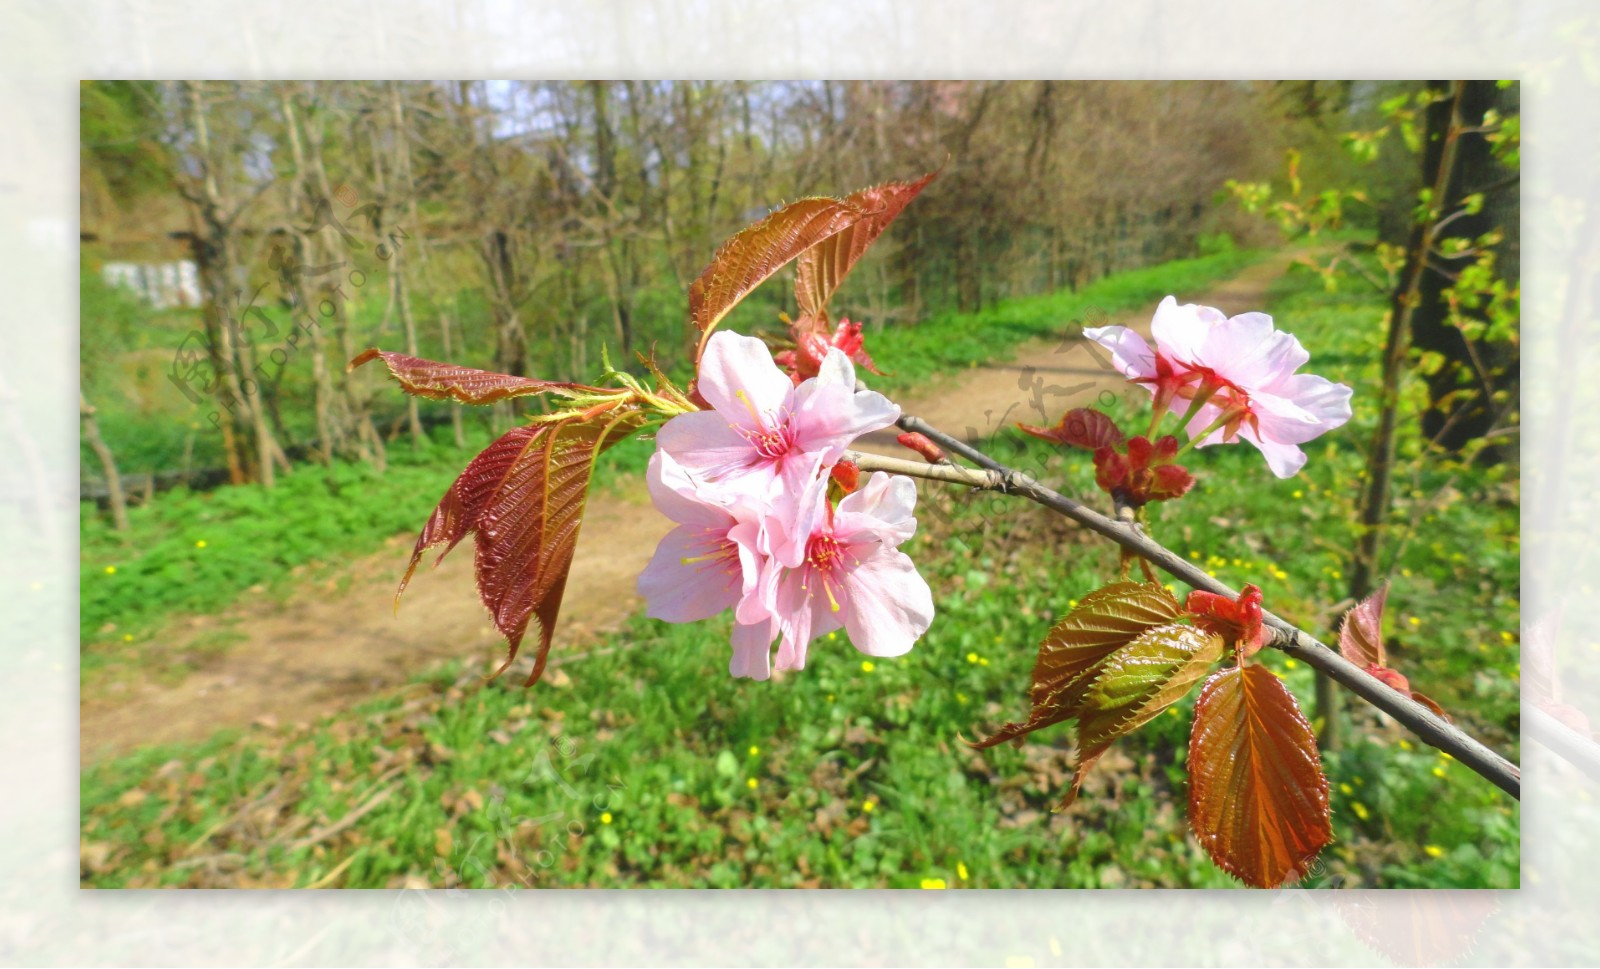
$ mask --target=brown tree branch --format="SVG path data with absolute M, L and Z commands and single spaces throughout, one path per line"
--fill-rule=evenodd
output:
M 846 455 L 864 471 L 881 470 L 1024 497 L 1073 520 L 1146 559 L 1151 564 L 1196 588 L 1235 598 L 1238 593 L 1145 534 L 1137 525 L 1114 520 L 1049 488 L 1024 473 L 1000 463 L 969 444 L 938 429 L 913 416 L 905 415 L 896 422 L 903 430 L 922 433 L 942 447 L 981 466 L 981 471 L 944 464 L 932 465 L 852 451 Z M 1424 742 L 1441 750 L 1515 798 L 1520 799 L 1520 767 L 1418 703 L 1376 679 L 1304 631 L 1269 612 L 1264 618 L 1274 634 L 1270 645 L 1316 669 L 1400 722 Z

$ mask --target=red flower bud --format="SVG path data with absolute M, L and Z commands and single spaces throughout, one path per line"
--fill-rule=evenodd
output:
M 1267 632 L 1263 625 L 1262 592 L 1256 585 L 1246 585 L 1236 600 L 1201 590 L 1191 591 L 1185 607 L 1197 628 L 1219 635 L 1237 647 L 1242 656 L 1248 657 L 1260 649 L 1266 642 Z
M 860 471 L 858 466 L 852 462 L 841 460 L 833 466 L 830 473 L 832 478 L 846 494 L 852 493 L 859 487 Z
M 946 454 L 938 445 L 919 432 L 908 432 L 897 435 L 897 442 L 903 446 L 917 453 L 930 463 L 936 463 L 946 460 Z
M 830 350 L 836 348 L 842 351 L 856 364 L 875 374 L 882 375 L 865 349 L 862 323 L 842 319 L 832 335 L 827 334 L 822 320 L 804 316 L 790 323 L 790 335 L 795 344 L 794 348 L 781 351 L 774 355 L 775 362 L 787 371 L 795 385 L 818 374 L 822 362 Z

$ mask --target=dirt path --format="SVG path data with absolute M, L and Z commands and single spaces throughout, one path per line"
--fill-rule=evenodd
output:
M 174 649 L 229 627 L 244 638 L 179 684 L 139 683 L 83 704 L 80 717 L 80 754 L 85 764 L 146 744 L 201 740 L 221 728 L 309 721 L 373 698 L 437 661 L 460 657 L 491 671 L 503 656 L 504 644 L 490 624 L 473 588 L 470 548 L 457 549 L 438 569 L 419 568 L 397 616 L 392 607 L 393 591 L 415 535 L 390 538 L 382 552 L 352 562 L 336 579 L 303 588 L 281 604 L 252 596 L 218 617 L 201 617 L 173 623 Z M 1055 340 L 1023 344 L 1010 361 L 996 361 L 952 377 L 902 403 L 904 410 L 960 436 L 977 438 L 1010 421 L 1050 423 L 1067 408 L 1089 403 L 1103 390 L 1121 391 L 1126 385 L 1076 341 Z M 671 523 L 653 511 L 640 487 L 626 494 L 597 493 L 590 501 L 568 585 L 548 676 L 558 676 L 562 660 L 579 652 L 573 648 L 613 629 L 640 605 L 633 583 Z M 1235 313 L 1264 306 L 1266 287 L 1283 272 L 1289 257 L 1278 255 L 1201 294 L 1179 296 Z M 857 443 L 862 448 L 906 456 L 890 432 L 880 432 Z M 1112 320 L 1148 333 L 1148 310 L 1137 317 Z M 529 662 L 524 656 L 506 676 L 525 676 Z

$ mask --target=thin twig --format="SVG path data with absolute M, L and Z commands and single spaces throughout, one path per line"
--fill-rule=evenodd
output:
M 982 466 L 983 471 L 854 453 L 850 456 L 863 471 L 882 470 L 1024 497 L 1071 519 L 1139 555 L 1158 568 L 1196 588 L 1235 598 L 1239 593 L 1154 540 L 1133 524 L 1116 521 L 1043 485 L 1024 473 L 1008 467 L 963 441 L 937 429 L 918 418 L 906 414 L 897 423 L 903 430 L 921 433 L 943 447 Z M 1275 632 L 1270 645 L 1325 674 L 1411 730 L 1419 739 L 1445 752 L 1510 795 L 1520 800 L 1520 770 L 1518 766 L 1418 703 L 1376 679 L 1303 630 L 1268 612 L 1264 621 Z

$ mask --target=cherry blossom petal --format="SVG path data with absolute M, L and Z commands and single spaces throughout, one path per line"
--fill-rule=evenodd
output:
M 903 475 L 890 475 L 879 470 L 871 475 L 865 485 L 839 502 L 835 514 L 835 532 L 850 535 L 865 531 L 890 547 L 897 546 L 915 534 L 917 524 L 914 512 L 917 495 L 913 479 Z
M 1130 380 L 1152 379 L 1156 374 L 1155 352 L 1141 335 L 1126 327 L 1114 325 L 1083 330 L 1084 337 L 1100 345 L 1111 353 L 1113 366 L 1119 374 Z M 1149 385 L 1144 385 L 1153 394 L 1155 389 Z
M 904 655 L 930 626 L 934 613 L 931 591 L 909 557 L 897 550 L 886 550 L 864 561 L 842 579 L 848 600 L 842 607 L 843 621 L 853 644 L 860 652 L 873 656 L 888 657 Z
M 830 349 L 816 377 L 801 384 L 795 391 L 794 426 L 797 446 L 807 451 L 822 451 L 824 466 L 831 466 L 854 439 L 866 433 L 890 426 L 901 416 L 900 408 L 881 394 L 870 391 L 856 391 L 854 367 L 847 356 L 837 349 Z
M 775 668 L 779 670 L 799 670 L 804 668 L 810 641 L 821 632 L 814 627 L 814 613 L 811 591 L 808 587 L 808 568 L 787 570 L 777 584 L 774 611 L 781 637 L 777 653 Z
M 853 363 L 845 352 L 829 345 L 819 366 L 814 387 L 821 388 L 832 386 L 841 387 L 853 393 L 856 388 L 856 377 Z
M 733 651 L 729 666 L 730 674 L 736 678 L 749 678 L 757 680 L 768 680 L 771 673 L 771 648 L 773 633 L 770 622 L 751 623 L 736 623 L 732 632 L 731 639 Z
M 656 508 L 669 519 L 680 524 L 715 526 L 726 526 L 731 522 L 730 514 L 725 508 L 711 504 L 702 496 L 707 489 L 696 481 L 668 452 L 658 450 L 652 455 L 647 468 L 646 479 L 647 489 Z
M 1239 438 L 1249 442 L 1260 450 L 1274 475 L 1281 479 L 1292 477 L 1302 469 L 1307 460 L 1307 455 L 1295 444 L 1263 438 L 1247 425 L 1240 428 Z
M 776 562 L 789 569 L 798 568 L 805 558 L 809 541 L 825 524 L 829 505 L 827 499 L 828 477 L 818 477 L 809 483 L 803 492 L 784 504 L 781 512 L 769 515 L 765 520 L 768 539 L 768 552 Z
M 1177 304 L 1175 298 L 1169 295 L 1160 302 L 1152 320 L 1151 331 L 1159 350 L 1170 358 L 1188 363 L 1196 363 L 1211 335 L 1212 328 L 1226 319 L 1217 309 L 1196 304 Z
M 1287 400 L 1319 426 L 1318 434 L 1345 424 L 1352 416 L 1351 399 L 1353 392 L 1350 387 L 1313 374 L 1296 374 L 1270 385 L 1256 395 L 1265 401 L 1269 397 Z
M 656 436 L 658 448 L 669 453 L 690 473 L 709 482 L 714 482 L 746 472 L 756 465 L 759 457 L 746 438 L 737 431 L 723 415 L 715 411 L 699 411 L 675 416 L 659 429 Z
M 761 340 L 721 329 L 711 337 L 700 360 L 697 375 L 697 387 L 701 395 L 727 423 L 748 431 L 757 431 L 771 427 L 785 419 L 793 406 L 794 385 L 773 361 L 770 351 Z
M 637 590 L 647 601 L 647 616 L 671 622 L 690 622 L 709 618 L 736 604 L 743 593 L 743 579 L 734 550 L 725 548 L 730 544 L 725 532 L 698 526 L 683 525 L 672 530 L 661 540 L 651 560 L 637 580 Z
M 1216 373 L 1241 387 L 1254 389 L 1263 388 L 1285 378 L 1309 361 L 1309 354 L 1292 334 L 1275 330 L 1272 318 L 1266 314 L 1251 312 L 1232 317 L 1213 326 L 1195 362 L 1213 369 Z

